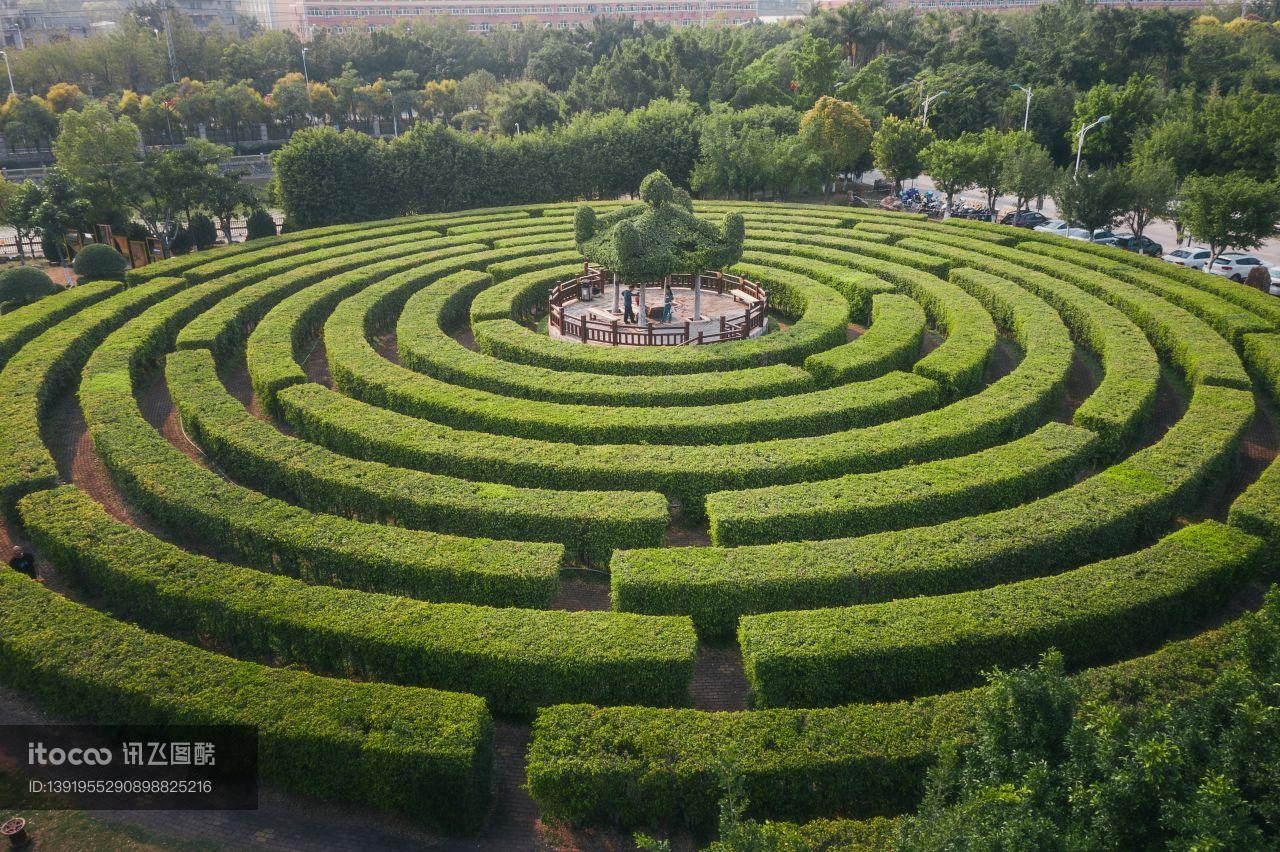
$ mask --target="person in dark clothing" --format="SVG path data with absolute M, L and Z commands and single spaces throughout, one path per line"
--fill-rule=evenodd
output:
M 635 323 L 637 319 L 633 306 L 634 295 L 634 288 L 629 286 L 627 290 L 623 292 L 624 312 L 624 322 L 629 323 Z
M 12 555 L 8 563 L 10 568 L 14 569 L 31 577 L 36 579 L 35 559 L 33 554 L 16 545 L 12 550 Z

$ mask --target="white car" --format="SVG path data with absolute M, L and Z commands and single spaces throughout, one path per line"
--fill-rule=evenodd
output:
M 1084 228 L 1072 225 L 1063 220 L 1052 219 L 1047 222 L 1035 228 L 1035 231 L 1054 234 L 1059 236 L 1087 240 L 1091 238 L 1090 232 Z
M 1256 256 L 1237 252 L 1224 252 L 1214 259 L 1205 267 L 1205 271 L 1239 282 L 1243 281 L 1254 268 L 1266 266 L 1262 260 Z
M 1203 269 L 1205 265 L 1211 256 L 1211 251 L 1206 248 L 1179 248 L 1161 257 L 1165 262 L 1194 269 Z
M 1280 296 L 1280 265 L 1269 267 L 1270 279 L 1269 291 L 1271 295 Z

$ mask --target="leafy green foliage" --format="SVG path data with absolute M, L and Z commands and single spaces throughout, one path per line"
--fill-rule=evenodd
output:
M 73 269 L 78 276 L 86 280 L 108 279 L 113 280 L 122 279 L 128 264 L 127 259 L 111 246 L 96 243 L 86 246 L 76 256 L 72 265 Z
M 38 267 L 18 266 L 0 271 L 0 302 L 9 306 L 6 312 L 37 301 L 60 291 L 47 273 Z

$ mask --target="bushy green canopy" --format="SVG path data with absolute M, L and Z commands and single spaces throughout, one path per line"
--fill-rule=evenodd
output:
M 599 217 L 588 205 L 579 206 L 575 219 L 576 246 L 588 261 L 616 273 L 624 283 L 639 283 L 659 280 L 668 274 L 720 269 L 737 262 L 742 255 L 745 230 L 742 214 L 728 213 L 720 227 L 693 215 L 691 201 L 687 193 L 674 187 L 664 173 L 655 170 L 642 181 L 640 189 L 641 202 Z

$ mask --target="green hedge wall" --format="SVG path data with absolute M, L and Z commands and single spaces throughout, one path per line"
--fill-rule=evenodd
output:
M 957 262 L 1017 283 L 1053 306 L 1077 340 L 1101 359 L 1105 374 L 1091 395 L 1078 406 L 1073 416 L 1073 423 L 1098 433 L 1108 454 L 1117 457 L 1133 443 L 1147 421 L 1154 406 L 1160 369 L 1156 353 L 1139 328 L 1116 308 L 1062 280 L 983 253 L 984 246 L 971 240 L 950 238 L 948 253 Z M 904 240 L 904 244 L 916 244 L 914 240 Z
M 334 516 L 313 513 L 232 484 L 188 458 L 148 424 L 139 410 L 134 395 L 134 376 L 159 357 L 183 322 L 203 309 L 210 285 L 201 285 L 159 304 L 110 335 L 89 359 L 81 384 L 80 401 L 94 446 L 122 490 L 164 529 L 202 541 L 212 541 L 251 564 L 314 581 L 432 598 L 462 594 L 496 594 L 488 588 L 525 584 L 559 565 L 564 551 L 559 545 L 462 538 L 352 521 Z
M 547 312 L 550 289 L 558 282 L 570 279 L 581 273 L 583 264 L 580 255 L 566 262 L 557 260 L 556 264 L 546 268 L 540 268 L 503 279 L 496 286 L 490 285 L 476 295 L 471 304 L 471 322 L 478 322 L 489 319 L 512 319 L 523 321 Z M 501 280 L 491 275 L 491 282 Z
M 1013 506 L 1067 485 L 1090 461 L 1096 449 L 1096 436 L 1085 429 L 1051 422 L 1028 436 L 970 455 L 874 473 L 852 475 L 838 479 L 779 486 L 757 490 L 718 492 L 708 495 L 706 504 L 713 544 L 723 546 L 844 537 L 942 522 L 953 518 Z
M 691 614 L 701 635 L 731 636 L 740 614 L 852 604 L 918 595 L 951 593 L 1018 580 L 1112 556 L 1166 530 L 1179 512 L 1189 509 L 1208 483 L 1225 474 L 1255 411 L 1251 393 L 1208 385 L 1197 388 L 1185 415 L 1157 443 L 1070 488 L 1011 509 L 958 519 L 935 526 L 861 537 L 728 548 L 711 547 L 616 552 L 610 565 L 614 608 L 648 614 Z
M 99 504 L 72 488 L 30 494 L 21 506 L 24 522 L 40 552 L 111 609 L 161 631 L 193 632 L 237 653 L 298 663 L 327 674 L 370 678 L 482 694 L 496 712 L 530 714 L 539 706 L 570 700 L 606 704 L 687 705 L 696 641 L 688 619 L 603 612 L 575 612 L 430 603 L 323 586 L 314 586 L 193 555 L 144 532 L 113 521 Z
M 265 780 L 297 793 L 401 813 L 453 831 L 478 831 L 491 802 L 492 724 L 482 698 L 427 689 L 339 680 L 233 660 L 124 624 L 66 598 L 13 571 L 0 569 L 0 682 L 37 699 L 47 710 L 79 717 L 91 712 L 95 722 L 106 724 L 246 724 L 258 727 L 260 772 Z
M 35 337 L 11 357 L 0 373 L 0 421 L 6 425 L 0 432 L 0 510 L 11 514 L 18 498 L 31 490 L 50 487 L 58 481 L 57 467 L 42 439 L 40 426 L 48 405 L 56 396 L 74 385 L 80 370 L 95 348 L 112 330 L 153 303 L 187 286 L 185 280 L 174 278 L 158 278 L 90 305 Z
M 872 297 L 871 324 L 865 332 L 853 341 L 826 351 L 808 356 L 803 367 L 811 373 L 821 385 L 828 386 L 866 379 L 889 370 L 908 368 L 918 358 L 925 325 L 925 315 L 920 305 L 908 297 L 891 293 L 879 293 Z
M 283 387 L 308 381 L 300 362 L 305 360 L 309 346 L 314 345 L 325 319 L 340 302 L 376 281 L 383 275 L 402 270 L 409 264 L 398 259 L 352 271 L 311 286 L 289 296 L 268 311 L 249 336 L 245 355 L 255 395 L 269 412 L 278 416 L 275 400 L 276 393 Z M 472 254 L 487 250 L 481 243 L 466 243 L 434 252 L 432 256 L 438 258 Z
M 742 261 L 756 265 L 793 272 L 810 277 L 834 289 L 850 303 L 850 320 L 864 322 L 870 317 L 871 299 L 875 294 L 895 292 L 896 287 L 893 283 L 880 280 L 871 274 L 834 263 L 767 250 L 744 250 Z M 773 248 L 778 241 L 753 241 L 758 245 Z
M 301 506 L 344 516 L 460 535 L 558 542 L 579 559 L 606 562 L 613 548 L 661 545 L 668 520 L 666 500 L 660 495 L 631 492 L 588 492 L 523 489 L 495 483 L 466 481 L 352 459 L 285 434 L 249 413 L 226 389 L 217 376 L 213 358 L 206 349 L 172 353 L 168 359 L 168 385 L 186 431 L 235 481 L 252 484 Z M 556 576 L 545 563 L 518 588 L 484 590 L 505 593 L 496 603 L 515 605 L 546 605 L 557 587 Z
M 906 599 L 855 607 L 744 616 L 739 627 L 745 670 L 757 706 L 812 706 L 895 698 L 973 685 L 991 668 L 1029 664 L 1050 647 L 1058 648 L 1072 668 L 1112 660 L 1157 643 L 1226 605 L 1230 597 L 1261 570 L 1263 542 L 1234 528 L 1210 521 L 1175 532 L 1148 549 L 1057 575 L 961 594 Z
M 337 275 L 399 258 L 401 270 L 433 259 L 432 251 L 458 246 L 465 238 L 451 237 L 432 237 L 408 241 L 395 236 L 389 244 L 373 247 L 363 243 L 348 247 L 334 247 L 296 259 L 299 265 L 295 266 L 294 259 L 253 267 L 231 276 L 241 282 L 235 294 L 223 299 L 193 320 L 178 333 L 177 348 L 207 348 L 221 354 L 238 349 L 253 326 L 270 308 L 291 294 Z M 227 281 L 225 277 L 211 280 Z
M 0 369 L 24 345 L 35 337 L 89 305 L 118 293 L 124 287 L 119 281 L 96 281 L 58 292 L 35 303 L 22 306 L 12 312 L 0 315 Z
M 811 353 L 845 342 L 850 305 L 836 291 L 803 275 L 740 263 L 728 271 L 756 280 L 768 289 L 770 305 L 782 313 L 800 317 L 789 329 L 747 340 L 727 342 L 713 346 L 620 348 L 585 346 L 575 342 L 553 340 L 506 319 L 475 322 L 472 329 L 479 351 L 502 360 L 554 369 L 617 375 L 654 375 L 728 370 L 784 363 L 799 364 Z
M 491 285 L 491 278 L 485 273 L 466 272 L 442 279 L 408 299 L 397 325 L 398 354 L 403 365 L 448 383 L 510 396 L 564 403 L 620 406 L 633 405 L 658 406 L 718 404 L 768 398 L 814 390 L 813 378 L 805 371 L 787 364 L 714 373 L 702 373 L 695 377 L 685 375 L 631 376 L 624 382 L 602 381 L 600 374 L 560 371 L 506 362 L 464 347 L 450 335 L 468 323 L 470 302 L 474 294 Z M 250 355 L 252 359 L 254 339 L 250 339 Z M 269 314 L 262 326 L 273 318 Z M 272 332 L 279 339 L 283 334 Z
M 942 742 L 967 738 L 976 717 L 979 690 L 922 698 L 909 702 L 797 710 L 783 709 L 727 712 L 565 705 L 540 710 L 528 759 L 529 788 L 544 817 L 627 828 L 671 825 L 706 830 L 714 828 L 726 765 L 742 775 L 751 816 L 779 819 L 805 819 L 837 813 L 860 816 L 901 812 L 915 808 L 925 788 L 925 774 Z M 1222 629 L 1166 645 L 1153 654 L 1072 676 L 1085 697 L 1144 704 L 1152 707 L 1189 698 L 1207 687 L 1228 657 L 1240 623 L 1232 622 Z

